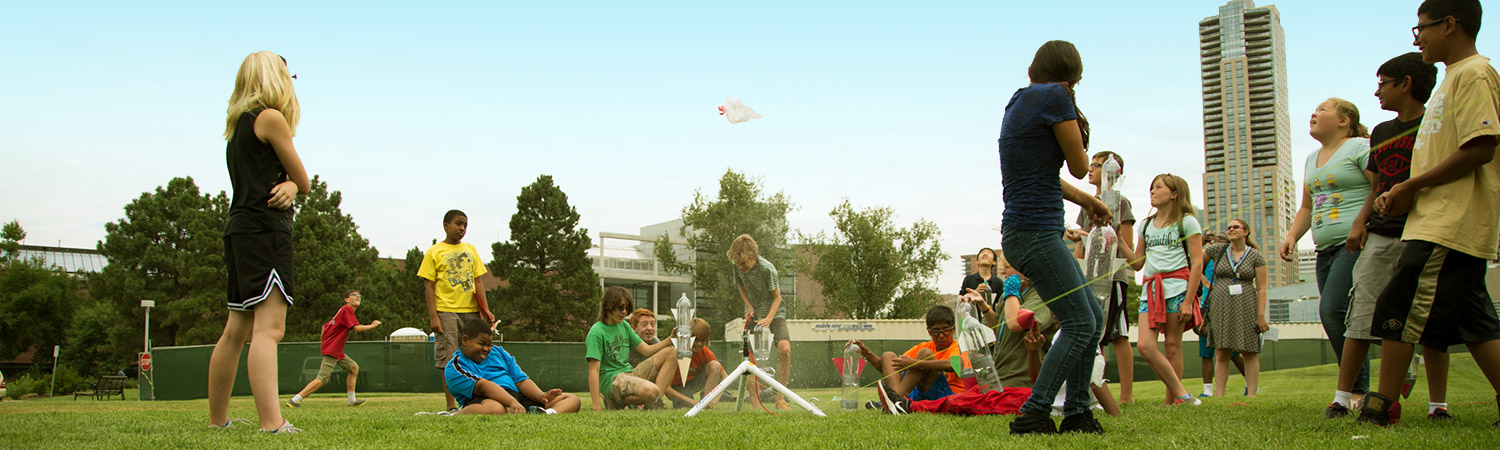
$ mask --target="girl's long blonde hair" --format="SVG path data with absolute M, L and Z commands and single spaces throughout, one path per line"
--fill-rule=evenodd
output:
M 226 140 L 232 140 L 239 117 L 245 113 L 260 108 L 276 109 L 284 116 L 294 136 L 300 117 L 300 107 L 292 84 L 291 77 L 284 58 L 270 51 L 261 51 L 247 56 L 242 63 L 236 76 L 234 90 L 228 103 L 225 136 Z
M 1157 215 L 1165 213 L 1172 222 L 1181 221 L 1185 216 L 1195 215 L 1195 209 L 1191 201 L 1189 184 L 1181 177 L 1169 173 L 1156 176 L 1151 183 L 1152 187 L 1159 179 L 1169 190 L 1178 195 L 1166 212 L 1160 210 L 1151 216 L 1152 219 Z

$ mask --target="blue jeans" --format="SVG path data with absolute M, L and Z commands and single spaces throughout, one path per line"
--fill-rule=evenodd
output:
M 1103 334 L 1104 312 L 1088 286 L 1078 264 L 1063 242 L 1062 233 L 1057 231 L 1035 231 L 1003 227 L 1002 244 L 1010 264 L 1029 279 L 1060 325 L 1060 335 L 1046 355 L 1030 396 L 1020 409 L 1022 413 L 1049 414 L 1058 391 L 1063 383 L 1067 383 L 1064 408 L 1064 416 L 1088 413 L 1090 379 L 1094 357 Z
M 1342 365 L 1342 355 L 1345 338 L 1346 320 L 1351 298 L 1353 268 L 1360 252 L 1349 252 L 1342 243 L 1333 247 L 1317 251 L 1316 270 L 1316 279 L 1320 294 L 1319 313 L 1323 327 L 1340 365 Z M 1369 358 L 1367 354 L 1351 392 L 1356 393 L 1365 393 L 1369 391 Z

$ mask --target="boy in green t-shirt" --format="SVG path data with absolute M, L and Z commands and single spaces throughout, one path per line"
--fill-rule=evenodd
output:
M 735 239 L 726 253 L 729 260 L 738 269 L 733 273 L 736 286 L 747 309 L 747 316 L 757 317 L 756 325 L 769 328 L 772 333 L 778 357 L 776 374 L 777 381 L 784 385 L 788 383 L 790 371 L 790 350 L 789 333 L 786 323 L 786 316 L 779 287 L 779 274 L 775 266 L 759 255 L 758 245 L 752 237 L 747 234 L 742 234 Z M 782 395 L 776 395 L 775 406 L 783 410 L 790 409 Z
M 443 224 L 446 239 L 431 246 L 426 252 L 417 275 L 425 280 L 425 299 L 430 319 L 430 326 L 435 334 L 434 347 L 435 367 L 441 371 L 458 348 L 460 339 L 459 324 L 468 318 L 483 319 L 486 324 L 494 324 L 494 318 L 488 307 L 483 284 L 479 278 L 486 270 L 475 247 L 461 241 L 467 230 L 467 215 L 460 210 L 450 210 L 444 215 Z M 456 413 L 458 406 L 454 397 L 444 386 L 448 411 Z
M 669 387 L 678 370 L 678 363 L 674 351 L 660 351 L 672 346 L 672 340 L 664 339 L 653 345 L 646 345 L 624 319 L 635 303 L 632 295 L 625 288 L 614 286 L 606 290 L 601 301 L 599 321 L 593 324 L 585 338 L 590 398 L 593 410 L 598 411 L 604 408 L 621 409 L 628 405 L 642 405 L 649 409 L 660 409 L 666 406 L 659 400 Z M 648 357 L 633 368 L 628 362 L 632 350 Z

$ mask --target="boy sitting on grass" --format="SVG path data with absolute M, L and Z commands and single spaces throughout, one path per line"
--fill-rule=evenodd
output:
M 950 358 L 956 354 L 967 360 L 954 339 L 955 317 L 953 310 L 946 305 L 935 305 L 928 310 L 925 319 L 928 332 L 932 340 L 918 344 L 901 355 L 889 351 L 879 357 L 858 339 L 851 340 L 850 344 L 858 346 L 862 355 L 869 363 L 878 367 L 882 375 L 882 381 L 877 382 L 878 390 L 882 397 L 881 406 L 884 412 L 892 414 L 905 414 L 910 401 L 935 400 L 966 391 L 966 387 L 953 368 Z
M 661 351 L 672 346 L 671 339 L 661 340 L 655 345 L 646 345 L 625 320 L 634 303 L 633 296 L 624 287 L 612 286 L 606 290 L 601 300 L 599 321 L 592 325 L 585 339 L 586 359 L 588 366 L 588 382 L 593 410 L 620 409 L 630 406 L 644 406 L 648 409 L 665 409 L 661 399 L 671 385 L 672 378 L 679 371 L 675 351 Z M 648 357 L 635 367 L 628 364 L 628 358 L 632 351 Z
M 469 318 L 460 323 L 460 345 L 444 370 L 446 385 L 461 408 L 456 414 L 492 414 L 496 415 L 526 413 L 551 414 L 578 412 L 581 404 L 579 398 L 572 394 L 563 393 L 560 389 L 553 389 L 544 393 L 521 369 L 514 358 L 500 346 L 492 345 L 491 328 L 478 318 Z

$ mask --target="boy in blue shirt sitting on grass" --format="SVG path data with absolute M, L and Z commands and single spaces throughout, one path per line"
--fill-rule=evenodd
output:
M 460 323 L 460 345 L 444 370 L 446 385 L 461 408 L 456 414 L 493 414 L 498 415 L 530 412 L 552 414 L 577 412 L 582 404 L 576 395 L 564 393 L 559 389 L 553 389 L 544 393 L 521 369 L 514 358 L 500 346 L 492 345 L 491 329 L 481 319 L 469 318 Z

